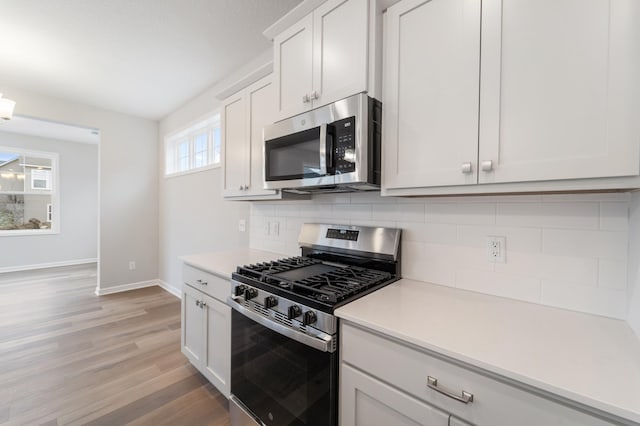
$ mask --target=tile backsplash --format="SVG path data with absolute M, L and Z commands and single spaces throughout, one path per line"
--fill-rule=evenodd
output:
M 317 222 L 394 227 L 402 228 L 402 276 L 406 278 L 537 303 L 618 318 L 625 319 L 627 310 L 627 264 L 630 193 L 554 195 L 491 196 L 422 198 L 395 198 L 381 197 L 376 193 L 356 193 L 352 194 L 323 194 L 304 201 L 254 202 L 251 206 L 250 229 L 250 247 L 292 255 L 300 254 L 296 238 L 303 222 Z M 486 236 L 506 236 L 506 263 L 492 263 L 487 259 Z

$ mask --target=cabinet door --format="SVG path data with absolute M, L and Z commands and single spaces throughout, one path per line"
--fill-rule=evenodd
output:
M 313 16 L 313 88 L 318 97 L 313 102 L 314 108 L 324 105 L 367 90 L 368 38 L 368 0 L 329 0 L 314 11 Z
M 311 108 L 311 101 L 305 99 L 312 92 L 312 13 L 274 38 L 274 68 L 276 95 L 277 105 L 276 103 L 277 120 L 293 116 Z
M 634 175 L 639 173 L 639 113 L 640 37 L 640 2 L 633 0 L 597 0 L 586 2 L 578 0 L 485 0 L 482 4 L 482 44 L 480 126 L 480 161 L 492 161 L 492 170 L 478 173 L 480 183 L 528 181 Z
M 246 94 L 248 101 L 247 103 L 250 133 L 250 153 L 249 184 L 248 195 L 275 195 L 277 191 L 264 189 L 263 155 L 263 128 L 267 125 L 272 124 L 275 120 L 274 105 L 275 107 L 275 93 L 271 75 L 261 80 L 248 88 Z
M 231 308 L 228 306 L 208 296 L 204 296 L 204 316 L 205 338 L 206 345 L 203 354 L 202 367 L 201 371 L 207 378 L 224 396 L 228 398 L 230 393 L 230 367 L 231 345 L 230 337 L 231 317 Z
M 200 292 L 183 283 L 182 295 L 181 320 L 181 340 L 182 352 L 196 367 L 200 368 L 202 361 L 204 334 L 203 323 L 203 309 L 199 306 L 203 296 Z
M 249 184 L 245 167 L 248 165 L 249 159 L 248 147 L 249 143 L 248 138 L 245 100 L 240 93 L 226 100 L 223 106 L 221 121 L 222 123 L 224 170 L 224 185 L 223 190 L 224 196 L 241 196 L 246 194 L 245 185 Z
M 344 426 L 393 426 L 399 425 L 448 426 L 449 415 L 357 370 L 345 364 L 342 364 L 340 374 L 341 385 L 340 390 L 340 424 Z
M 475 184 L 477 180 L 476 169 L 478 138 L 479 72 L 480 36 L 480 2 L 476 0 L 404 0 L 388 9 L 384 34 L 383 127 L 384 137 L 383 188 L 404 188 L 433 186 Z

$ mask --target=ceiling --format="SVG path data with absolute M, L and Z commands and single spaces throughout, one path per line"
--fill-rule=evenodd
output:
M 270 42 L 261 34 L 264 30 L 298 4 L 301 0 L 6 0 L 0 0 L 0 93 L 3 85 L 19 87 L 42 94 L 155 120 L 162 118 L 270 47 Z M 18 104 L 14 113 L 20 114 Z

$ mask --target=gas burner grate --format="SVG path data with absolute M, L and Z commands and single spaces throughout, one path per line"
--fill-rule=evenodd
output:
M 370 288 L 388 281 L 393 277 L 390 273 L 362 268 L 351 266 L 305 279 L 293 283 L 293 287 L 320 301 L 325 302 L 337 303 L 351 296 L 362 292 Z
M 391 273 L 357 266 L 341 265 L 301 256 L 237 267 L 238 274 L 255 280 L 323 303 L 336 304 L 368 289 L 387 282 L 394 277 Z M 322 264 L 331 270 L 299 279 L 288 279 L 284 273 L 305 267 Z

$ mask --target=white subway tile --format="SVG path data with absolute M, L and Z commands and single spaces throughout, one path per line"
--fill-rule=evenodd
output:
M 312 195 L 312 200 L 319 203 L 332 204 L 340 204 L 351 203 L 351 198 L 349 193 L 345 194 L 339 193 L 335 194 L 329 193 L 323 194 L 316 194 Z
M 592 257 L 609 259 L 622 261 L 626 261 L 627 251 L 627 234 L 623 232 L 595 231 L 587 230 L 575 230 L 543 229 L 543 253 L 553 255 L 583 257 Z
M 331 218 L 333 214 L 332 205 L 330 204 L 314 203 L 302 205 L 301 204 L 299 212 L 300 216 L 311 218 L 316 218 L 320 219 L 325 218 Z
M 364 191 L 366 192 L 351 193 L 351 197 L 350 200 L 351 204 L 396 204 L 396 198 L 392 197 L 382 197 L 379 192 L 375 191 Z
M 415 222 L 424 222 L 425 216 L 424 204 L 405 204 L 401 205 L 395 204 L 372 204 L 372 215 L 373 219 L 392 221 Z
M 542 213 L 541 224 L 543 228 L 581 229 L 599 229 L 599 203 L 578 202 L 574 203 L 568 202 L 560 203 L 542 203 Z
M 599 268 L 598 287 L 599 287 L 617 290 L 627 290 L 627 263 L 619 261 L 604 259 L 599 259 Z
M 498 203 L 496 207 L 496 224 L 502 226 L 525 227 L 541 227 L 542 221 L 542 205 L 538 203 Z
M 470 269 L 458 269 L 456 272 L 456 287 L 467 290 L 520 300 L 537 303 L 539 303 L 540 299 L 541 289 L 540 280 L 526 277 L 522 277 L 515 275 L 508 275 L 490 271 L 482 271 Z
M 333 206 L 333 218 L 339 220 L 356 220 L 360 219 L 367 220 L 371 219 L 372 215 L 372 206 L 369 204 L 342 204 Z
M 629 219 L 629 203 L 622 203 L 604 202 L 600 204 L 600 230 L 617 231 L 627 231 Z
M 275 215 L 282 217 L 293 217 L 300 216 L 300 205 L 296 204 L 281 204 L 283 205 L 277 204 L 275 210 Z
M 506 263 L 493 263 L 495 272 L 506 275 L 517 276 L 540 279 L 541 277 L 542 255 L 538 253 L 507 252 L 506 257 Z M 490 264 L 487 260 L 486 250 L 484 253 L 484 262 Z
M 402 276 L 406 278 L 443 285 L 453 286 L 455 281 L 455 249 L 449 246 L 431 245 L 423 243 L 404 241 L 402 248 Z
M 491 203 L 466 203 L 462 204 L 446 203 L 428 203 L 425 208 L 426 217 L 425 221 L 429 223 L 445 223 L 468 224 L 486 225 L 491 224 L 495 224 L 495 204 Z
M 616 202 L 628 202 L 630 199 L 630 193 L 578 193 L 576 194 L 548 194 L 542 195 L 542 201 L 545 202 Z
M 457 239 L 459 246 L 476 247 L 486 248 L 486 236 L 502 236 L 506 237 L 506 243 L 507 257 L 511 251 L 529 252 L 532 253 L 540 252 L 541 248 L 541 230 L 534 228 L 502 227 L 500 226 L 488 226 L 458 225 Z
M 405 222 L 398 222 L 397 226 L 402 229 L 402 239 L 405 240 L 437 244 L 456 245 L 457 237 L 457 226 L 454 224 L 437 224 L 427 223 Z
M 469 269 L 487 271 L 495 271 L 495 262 L 488 262 L 486 251 L 482 248 L 464 247 L 456 247 L 456 269 Z
M 540 277 L 547 280 L 565 282 L 575 284 L 586 287 L 596 287 L 598 280 L 598 260 L 594 258 L 584 257 L 558 256 L 542 255 L 539 273 Z
M 542 303 L 547 305 L 621 319 L 626 318 L 626 291 L 595 287 L 584 287 L 579 285 L 548 280 L 543 280 L 542 285 Z

